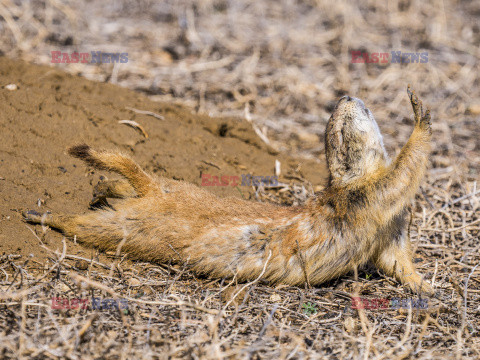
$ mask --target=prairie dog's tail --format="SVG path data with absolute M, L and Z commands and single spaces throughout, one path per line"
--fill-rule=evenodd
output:
M 68 153 L 72 156 L 82 160 L 92 167 L 102 170 L 106 170 L 115 172 L 125 177 L 135 190 L 139 196 L 144 196 L 151 189 L 154 182 L 152 178 L 145 172 L 133 160 L 126 156 L 115 152 L 101 151 L 97 151 L 85 144 L 79 144 L 68 149 Z

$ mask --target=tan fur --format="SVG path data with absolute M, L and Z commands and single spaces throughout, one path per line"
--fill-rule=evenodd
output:
M 126 180 L 102 182 L 96 189 L 95 197 L 113 197 L 124 198 L 112 209 L 105 208 L 83 215 L 41 215 L 31 211 L 24 214 L 27 221 L 49 225 L 86 244 L 104 250 L 115 250 L 123 240 L 122 251 L 136 258 L 154 262 L 176 262 L 187 263 L 197 272 L 216 277 L 236 277 L 242 281 L 256 279 L 265 267 L 263 278 L 273 283 L 300 285 L 306 283 L 316 285 L 342 275 L 369 261 L 413 290 L 431 293 L 432 289 L 415 270 L 412 260 L 412 250 L 407 235 L 408 207 L 418 188 L 425 171 L 428 159 L 431 133 L 429 112 L 423 113 L 422 105 L 413 93 L 408 90 L 415 116 L 415 125 L 412 135 L 397 158 L 391 162 L 384 148 L 382 138 L 372 114 L 359 99 L 344 97 L 339 101 L 326 129 L 326 155 L 330 173 L 329 185 L 323 192 L 299 207 L 286 207 L 247 201 L 236 198 L 220 198 L 192 184 L 148 175 L 132 159 L 117 153 L 96 151 L 85 145 L 76 146 L 70 149 L 70 154 L 82 159 L 91 166 L 116 172 L 124 176 Z

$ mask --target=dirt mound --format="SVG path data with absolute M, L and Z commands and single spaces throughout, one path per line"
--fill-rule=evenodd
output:
M 66 155 L 65 148 L 83 141 L 96 148 L 117 148 L 131 155 L 147 170 L 158 175 L 185 180 L 201 186 L 201 174 L 236 176 L 247 174 L 262 176 L 274 176 L 275 159 L 281 162 L 280 182 L 304 179 L 314 185 L 324 184 L 326 177 L 325 165 L 320 161 L 295 159 L 277 153 L 258 138 L 250 123 L 235 119 L 219 119 L 196 115 L 183 107 L 153 102 L 135 92 L 109 84 L 97 83 L 47 67 L 33 65 L 0 57 L 0 131 L 1 135 L 0 154 L 0 253 L 43 256 L 43 251 L 38 245 L 38 241 L 21 219 L 20 210 L 28 208 L 46 211 L 69 213 L 85 212 L 91 197 L 92 187 L 97 181 L 101 173 L 88 169 L 78 161 Z M 228 195 L 252 197 L 254 192 L 252 186 L 208 186 L 209 190 L 222 196 Z M 133 120 L 142 126 L 148 138 L 131 127 L 117 123 L 121 120 Z M 53 232 L 48 238 L 53 248 L 61 246 L 61 236 Z M 79 252 L 91 251 L 76 245 L 72 250 Z M 139 113 L 133 109 L 149 111 L 156 115 Z M 18 90 L 9 90 L 8 84 L 16 84 Z

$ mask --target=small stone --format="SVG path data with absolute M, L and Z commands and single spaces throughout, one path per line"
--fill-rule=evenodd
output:
M 346 317 L 344 321 L 344 326 L 345 330 L 349 333 L 352 333 L 355 328 L 355 321 L 352 317 L 348 316 L 350 317 Z
M 221 293 L 221 296 L 222 302 L 226 303 L 230 303 L 236 306 L 240 305 L 243 302 L 248 300 L 247 292 L 247 288 L 243 289 L 243 287 L 239 285 L 237 286 L 231 286 L 229 287 Z
M 128 279 L 128 284 L 131 286 L 137 286 L 141 284 L 141 283 L 138 279 L 131 277 L 133 278 Z
M 277 303 L 275 302 L 280 302 L 282 298 L 281 297 L 279 294 L 275 293 L 271 295 L 270 298 L 271 301 Z
M 10 91 L 14 91 L 18 89 L 18 86 L 15 84 L 9 84 L 5 86 L 5 90 L 6 89 Z
M 467 109 L 466 112 L 468 114 L 476 115 L 480 114 L 480 104 L 470 104 Z
M 83 260 L 77 260 L 75 263 L 75 268 L 79 269 L 80 270 L 87 270 L 89 266 L 89 263 L 87 261 Z

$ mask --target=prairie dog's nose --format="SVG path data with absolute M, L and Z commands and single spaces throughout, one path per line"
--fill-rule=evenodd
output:
M 341 98 L 342 99 L 340 100 L 345 99 L 345 103 L 349 103 L 348 106 L 352 106 L 352 103 L 354 103 L 353 107 L 354 106 L 358 106 L 363 109 L 365 108 L 364 102 L 362 100 L 355 97 L 351 97 L 347 95 L 346 95 Z

